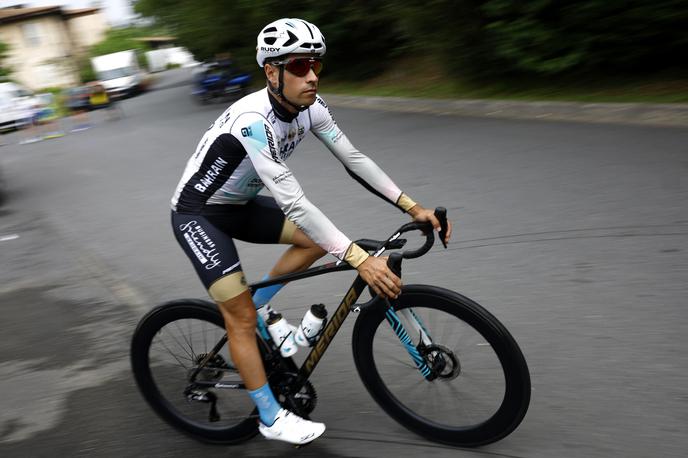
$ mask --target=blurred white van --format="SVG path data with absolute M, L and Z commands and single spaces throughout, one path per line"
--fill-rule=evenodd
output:
M 29 123 L 33 113 L 33 106 L 36 102 L 33 93 L 24 87 L 12 82 L 0 83 L 0 131 L 5 131 L 12 130 L 24 127 Z

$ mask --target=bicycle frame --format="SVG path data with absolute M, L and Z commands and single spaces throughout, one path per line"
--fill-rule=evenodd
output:
M 351 311 L 358 311 L 373 304 L 377 298 L 364 304 L 355 305 L 367 285 L 359 275 L 355 279 L 303 363 L 299 369 L 295 380 L 291 388 L 296 392 L 301 389 L 310 376 Z M 351 270 L 355 269 L 343 261 L 336 261 L 307 269 L 301 272 L 287 274 L 251 284 L 249 288 L 252 294 L 258 289 L 277 284 L 285 283 L 330 273 Z M 388 307 L 386 314 L 387 320 L 423 376 L 428 380 L 433 380 L 435 376 L 418 350 L 413 344 L 398 315 L 389 301 L 385 300 Z M 226 333 L 191 375 L 191 382 L 201 386 L 213 386 L 217 388 L 244 388 L 243 384 L 226 384 L 210 382 L 196 381 L 196 377 L 203 367 L 227 342 Z M 399 311 L 399 314 L 405 317 L 412 325 L 414 332 L 419 332 L 423 345 L 429 345 L 432 341 L 423 324 L 411 309 Z M 387 244 L 398 239 L 403 232 L 419 228 L 411 223 L 403 226 L 378 247 L 373 256 L 380 256 L 386 249 Z M 434 240 L 431 228 L 425 244 L 422 248 L 411 253 L 408 257 L 417 257 L 428 251 Z
M 308 379 L 324 354 L 329 345 L 339 330 L 366 286 L 366 284 L 361 277 L 357 276 L 327 324 L 299 370 L 293 389 L 298 391 Z M 302 272 L 284 275 L 250 285 L 251 292 L 264 287 L 274 284 L 297 280 L 340 271 L 355 270 L 349 265 L 341 261 L 337 261 L 312 268 Z

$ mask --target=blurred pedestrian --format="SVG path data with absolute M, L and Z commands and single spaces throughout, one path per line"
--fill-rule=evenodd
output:
M 89 120 L 88 112 L 90 108 L 90 89 L 85 86 L 77 86 L 66 90 L 64 94 L 65 98 L 65 106 L 69 111 L 73 124 L 71 132 L 77 132 L 85 130 L 91 127 Z
M 18 144 L 30 144 L 42 140 L 42 136 L 40 135 L 39 122 L 39 114 L 41 110 L 40 104 L 35 100 L 26 110 L 27 117 L 24 122 L 25 127 L 20 130 L 20 136 L 23 137 Z
M 37 123 L 41 137 L 45 139 L 59 138 L 65 135 L 60 125 L 60 117 L 55 96 L 51 93 L 43 93 L 36 96 L 39 101 L 39 110 L 37 114 Z

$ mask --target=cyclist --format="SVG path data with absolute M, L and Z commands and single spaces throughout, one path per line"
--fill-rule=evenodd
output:
M 314 440 L 324 432 L 325 424 L 305 420 L 280 407 L 268 385 L 256 341 L 257 307 L 262 314 L 270 300 L 283 285 L 261 288 L 251 298 L 233 239 L 257 243 L 279 243 L 291 245 L 265 278 L 304 270 L 327 252 L 352 265 L 375 292 L 387 297 L 398 297 L 402 282 L 387 267 L 385 259 L 372 257 L 335 227 L 325 215 L 307 199 L 299 184 L 285 162 L 310 129 L 344 166 L 353 177 L 371 191 L 409 214 L 416 221 L 430 221 L 438 231 L 441 226 L 432 211 L 414 202 L 370 159 L 355 148 L 336 124 L 325 102 L 317 95 L 318 79 L 326 49 L 324 37 L 315 25 L 299 19 L 280 19 L 265 26 L 257 37 L 257 61 L 266 74 L 267 87 L 241 99 L 230 106 L 208 128 L 188 162 L 172 200 L 172 223 L 176 238 L 188 256 L 212 298 L 217 302 L 225 320 L 232 358 L 259 412 L 259 430 L 266 438 L 301 444 Z M 257 195 L 265 185 L 273 197 Z M 445 239 L 450 237 L 451 225 Z

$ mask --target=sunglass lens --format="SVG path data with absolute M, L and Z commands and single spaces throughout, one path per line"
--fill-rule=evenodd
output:
M 285 65 L 287 70 L 298 77 L 302 77 L 306 75 L 312 67 L 315 74 L 318 75 L 322 68 L 322 62 L 318 60 L 304 59 L 296 59 Z

